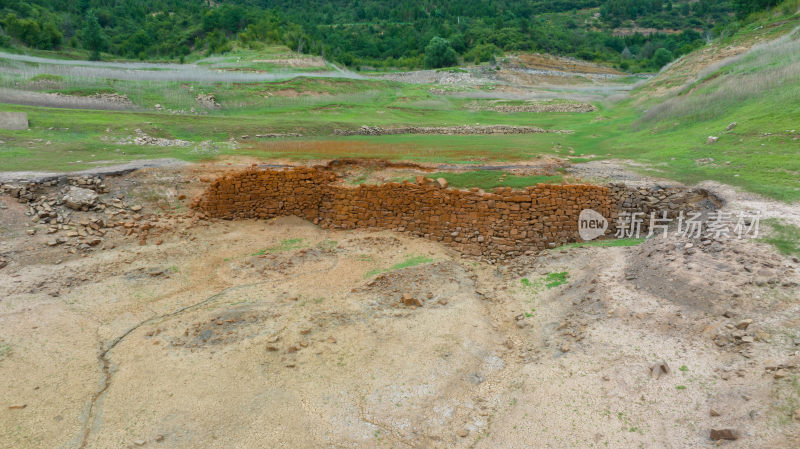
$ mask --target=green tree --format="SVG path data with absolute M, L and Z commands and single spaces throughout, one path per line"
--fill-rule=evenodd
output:
M 82 30 L 82 36 L 84 48 L 88 49 L 91 52 L 90 57 L 91 60 L 100 60 L 100 52 L 106 47 L 106 40 L 98 21 L 97 17 L 92 10 L 87 13 L 86 21 Z
M 734 0 L 734 9 L 738 17 L 743 18 L 754 12 L 759 11 L 778 4 L 780 0 Z
M 653 62 L 656 67 L 660 68 L 672 61 L 674 58 L 673 54 L 667 49 L 662 47 L 657 50 L 654 54 L 653 58 Z
M 430 42 L 425 48 L 424 64 L 426 68 L 437 68 L 451 66 L 455 65 L 457 62 L 457 56 L 455 51 L 450 44 L 448 40 L 437 36 L 432 38 Z

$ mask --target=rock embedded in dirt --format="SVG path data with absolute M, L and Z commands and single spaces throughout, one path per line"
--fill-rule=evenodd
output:
M 742 330 L 746 330 L 747 329 L 749 325 L 753 323 L 753 319 L 746 319 L 738 322 L 735 326 L 738 329 Z
M 401 298 L 402 303 L 407 306 L 411 306 L 422 307 L 422 302 L 418 299 L 407 294 L 403 294 Z
M 93 206 L 97 200 L 98 196 L 97 193 L 92 190 L 84 188 L 71 186 L 63 198 L 63 200 L 66 206 L 74 210 L 81 210 L 85 207 L 87 208 Z
M 722 415 L 717 411 L 718 410 L 712 408 L 711 410 L 710 408 L 709 415 L 712 417 L 718 417 Z
M 664 361 L 658 363 L 651 366 L 650 369 L 650 374 L 652 378 L 658 379 L 663 375 L 670 374 L 671 370 L 667 363 Z
M 740 432 L 736 429 L 726 428 L 724 429 L 711 429 L 710 434 L 710 438 L 713 440 L 737 440 L 740 436 Z

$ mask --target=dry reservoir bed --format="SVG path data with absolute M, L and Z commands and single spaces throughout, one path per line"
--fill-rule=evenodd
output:
M 102 246 L 80 258 L 37 243 L 23 232 L 29 224 L 15 202 L 3 200 L 4 252 L 24 251 L 0 272 L 0 447 L 24 448 L 231 447 L 505 447 L 713 447 L 712 435 L 738 438 L 721 442 L 728 447 L 797 447 L 800 442 L 798 371 L 798 264 L 757 243 L 700 244 L 688 249 L 684 240 L 652 240 L 635 247 L 555 249 L 497 266 L 474 261 L 439 243 L 391 231 L 325 230 L 293 216 L 261 221 L 200 221 L 161 236 L 163 243 L 141 245 L 135 236 L 107 237 Z M 178 185 L 156 172 L 147 182 Z

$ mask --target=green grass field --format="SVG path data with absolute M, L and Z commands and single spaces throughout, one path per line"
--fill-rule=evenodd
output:
M 503 113 L 473 108 L 476 100 L 431 92 L 431 86 L 376 80 L 297 78 L 285 81 L 250 83 L 201 83 L 105 81 L 41 77 L 22 80 L 18 75 L 0 74 L 0 86 L 28 88 L 42 83 L 48 92 L 76 93 L 113 92 L 128 95 L 138 109 L 123 111 L 76 110 L 0 104 L 0 111 L 27 111 L 32 129 L 24 131 L 0 131 L 0 170 L 47 170 L 66 171 L 143 158 L 173 157 L 189 161 L 228 159 L 241 156 L 263 159 L 329 159 L 347 157 L 366 157 L 438 163 L 467 163 L 521 161 L 553 156 L 576 162 L 600 159 L 621 159 L 639 162 L 643 172 L 688 183 L 715 180 L 784 201 L 800 200 L 800 44 L 795 35 L 781 44 L 757 49 L 725 65 L 707 72 L 697 81 L 661 99 L 636 92 L 627 99 L 597 104 L 600 110 L 589 113 Z M 334 129 L 369 126 L 451 126 L 500 124 L 534 126 L 554 130 L 570 130 L 570 134 L 446 135 L 333 136 Z M 195 105 L 195 94 L 212 92 L 224 108 L 195 115 L 153 110 L 154 104 L 187 110 Z M 159 147 L 117 143 L 132 136 L 137 128 L 153 136 L 192 141 L 189 147 Z M 487 187 L 497 184 L 490 174 L 469 174 L 467 185 Z M 300 133 L 304 137 L 275 139 L 256 138 L 266 133 Z M 788 18 L 764 17 L 765 23 L 784 21 L 800 23 L 800 13 Z M 558 182 L 554 179 L 520 179 L 513 187 L 539 182 Z M 452 185 L 461 186 L 463 174 L 445 174 Z M 706 144 L 707 136 L 719 136 L 718 143 Z M 235 149 L 228 142 L 232 137 L 240 141 Z M 726 132 L 726 127 L 734 121 L 738 126 Z

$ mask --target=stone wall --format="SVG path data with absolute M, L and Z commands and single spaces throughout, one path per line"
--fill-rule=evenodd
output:
M 497 261 L 578 240 L 578 215 L 582 209 L 592 209 L 602 214 L 611 222 L 615 217 L 614 199 L 608 187 L 589 185 L 538 185 L 514 192 L 509 188 L 499 188 L 488 194 L 477 189 L 465 190 L 448 189 L 419 176 L 416 183 L 392 183 L 353 187 L 342 185 L 337 175 L 325 169 L 300 167 L 284 171 L 253 168 L 216 179 L 201 197 L 194 199 L 193 207 L 212 217 L 228 219 L 249 218 L 267 218 L 290 215 L 299 216 L 326 228 L 344 229 L 363 228 L 389 229 L 404 232 L 449 244 L 463 253 Z

